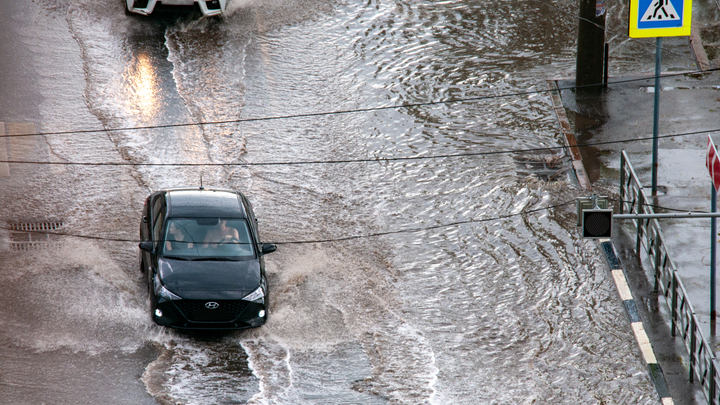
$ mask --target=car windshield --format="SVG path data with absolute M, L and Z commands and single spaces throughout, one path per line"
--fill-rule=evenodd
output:
M 256 257 L 255 252 L 246 219 L 228 218 L 172 218 L 167 221 L 164 241 L 162 244 L 163 256 L 189 260 L 213 259 L 228 260 L 241 260 Z

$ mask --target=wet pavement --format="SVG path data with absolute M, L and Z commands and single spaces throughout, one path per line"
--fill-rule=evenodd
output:
M 664 42 L 662 91 L 660 100 L 658 194 L 653 203 L 659 207 L 655 212 L 687 211 L 710 211 L 711 181 L 705 162 L 708 134 L 717 142 L 720 137 L 720 72 L 679 74 L 699 69 L 687 38 L 665 38 Z M 561 90 L 562 103 L 578 143 L 592 145 L 581 148 L 584 167 L 595 193 L 617 199 L 619 191 L 620 152 L 624 149 L 649 196 L 651 182 L 654 90 L 654 80 L 642 79 L 654 75 L 654 64 L 646 63 L 643 74 L 610 77 L 608 88 L 599 94 L 577 94 L 572 90 Z M 681 339 L 671 337 L 665 298 L 653 292 L 653 273 L 646 259 L 644 264 L 635 254 L 635 234 L 633 228 L 616 220 L 613 239 L 622 261 L 642 319 L 653 345 L 676 404 L 706 403 L 699 384 L 689 384 L 688 356 Z M 676 266 L 708 340 L 716 345 L 710 326 L 710 219 L 659 219 L 669 253 Z M 717 26 L 717 9 L 710 9 L 696 21 L 698 32 L 709 40 L 705 47 L 710 63 L 708 69 L 718 68 L 717 44 L 707 33 Z M 558 88 L 570 89 L 574 80 L 556 80 Z
M 225 403 L 451 403 L 656 404 L 658 399 L 605 267 L 593 243 L 578 239 L 572 203 L 582 193 L 561 168 L 565 160 L 550 149 L 560 143 L 553 109 L 545 94 L 547 77 L 567 77 L 574 69 L 576 2 L 414 1 L 235 1 L 224 18 L 126 17 L 118 0 L 39 0 L 0 4 L 8 47 L 2 47 L 2 72 L 15 82 L 1 84 L 0 118 L 6 134 L 44 133 L 48 136 L 4 138 L 0 149 L 14 162 L 0 168 L 2 219 L 5 223 L 0 276 L 0 403 Z M 267 260 L 271 302 L 269 322 L 260 329 L 209 336 L 180 333 L 155 326 L 148 316 L 147 289 L 138 270 L 136 239 L 143 198 L 159 188 L 199 183 L 201 174 L 207 184 L 245 190 L 256 208 L 263 238 L 280 246 Z M 648 55 L 645 43 L 619 43 L 612 41 L 616 70 L 642 72 Z M 310 117 L 303 114 L 484 96 L 483 102 L 424 105 Z M 28 225 L 55 228 L 77 236 L 31 241 L 11 229 Z M 673 64 L 683 65 L 689 52 L 685 46 Z M 29 159 L 65 165 L 38 165 L 17 162 Z M 383 158 L 438 157 L 394 162 Z M 611 4 L 609 10 L 620 17 L 625 9 Z M 84 162 L 109 163 L 104 167 L 75 164 Z M 161 166 L 168 161 L 192 165 Z

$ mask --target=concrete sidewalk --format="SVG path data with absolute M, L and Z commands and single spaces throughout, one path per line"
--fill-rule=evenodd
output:
M 708 135 L 720 144 L 720 71 L 706 74 L 674 76 L 662 79 L 661 88 L 659 136 L 676 135 L 659 139 L 658 195 L 654 203 L 669 210 L 696 211 L 710 211 L 711 182 L 705 163 Z M 625 150 L 644 186 L 651 187 L 652 139 L 637 140 L 652 137 L 653 121 L 654 89 L 652 79 L 612 85 L 595 103 L 589 98 L 580 101 L 570 89 L 562 91 L 562 100 L 579 144 L 594 144 L 608 142 L 618 142 L 581 148 L 584 166 L 594 188 L 606 189 L 617 195 L 619 187 L 620 151 Z M 709 332 L 709 309 L 710 219 L 663 219 L 661 223 L 674 261 L 692 298 L 697 313 Z M 559 81 L 559 87 L 572 87 L 572 82 Z M 718 130 L 713 133 L 691 134 L 708 130 Z M 664 212 L 660 207 L 655 212 Z
M 579 96 L 572 90 L 561 90 L 561 98 L 569 124 L 579 144 L 596 144 L 581 148 L 583 165 L 595 193 L 617 199 L 619 191 L 620 152 L 626 150 L 631 163 L 650 196 L 652 156 L 652 139 L 653 128 L 654 80 L 627 81 L 634 78 L 615 78 L 602 94 L 593 96 Z M 661 86 L 659 136 L 676 134 L 659 140 L 658 195 L 653 204 L 669 210 L 655 208 L 656 213 L 672 210 L 693 211 L 710 211 L 711 183 L 705 164 L 708 134 L 688 134 L 699 131 L 718 130 L 709 134 L 720 145 L 720 72 L 700 74 L 676 75 L 662 79 Z M 679 339 L 673 339 L 669 333 L 669 326 L 661 324 L 668 318 L 664 313 L 664 298 L 652 293 L 652 275 L 647 267 L 639 266 L 633 252 L 635 240 L 626 226 L 616 221 L 615 243 L 624 261 L 633 292 L 638 299 L 638 305 L 666 376 L 675 404 L 706 403 L 698 384 L 690 385 L 688 381 L 687 354 Z M 711 236 L 709 219 L 662 219 L 661 224 L 670 255 L 676 266 L 709 341 L 718 346 L 710 335 L 709 269 Z M 559 80 L 555 82 L 560 89 L 573 88 L 573 80 Z M 628 262 L 635 262 L 635 270 L 627 271 Z

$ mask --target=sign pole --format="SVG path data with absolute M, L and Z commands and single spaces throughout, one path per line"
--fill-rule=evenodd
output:
M 658 155 L 659 141 L 658 137 L 659 117 L 659 106 L 661 89 L 660 85 L 661 63 L 662 37 L 657 37 L 656 42 L 655 78 L 654 91 L 654 107 L 653 130 L 653 142 L 652 165 L 652 196 L 657 196 L 657 183 L 658 161 Z
M 715 336 L 716 326 L 716 309 L 715 305 L 716 301 L 716 254 L 717 234 L 716 217 L 711 217 L 711 252 L 710 275 L 710 311 L 711 331 L 711 335 Z M 715 189 L 714 182 L 711 186 L 711 213 L 717 213 L 717 193 Z
M 711 215 L 717 212 L 717 193 L 720 186 L 720 156 L 711 137 L 708 134 L 706 163 L 711 179 Z M 711 247 L 710 270 L 710 313 L 711 335 L 715 336 L 716 326 L 716 267 L 717 245 L 717 229 L 716 218 L 712 216 L 711 225 Z
M 653 134 L 652 190 L 652 195 L 657 196 L 658 146 L 659 100 L 661 90 L 660 83 L 661 65 L 662 37 L 691 36 L 692 0 L 630 0 L 628 32 L 630 38 L 656 38 L 656 61 L 654 94 L 655 98 Z

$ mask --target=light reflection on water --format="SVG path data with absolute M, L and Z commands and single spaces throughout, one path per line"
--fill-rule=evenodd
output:
M 134 99 L 133 103 L 138 106 L 140 112 L 144 118 L 155 117 L 158 112 L 158 99 L 157 94 L 158 90 L 157 81 L 157 73 L 150 57 L 145 53 L 139 53 L 136 58 L 136 63 L 130 67 L 130 73 L 129 78 L 133 91 Z

